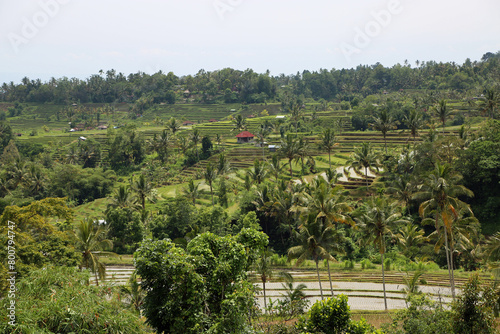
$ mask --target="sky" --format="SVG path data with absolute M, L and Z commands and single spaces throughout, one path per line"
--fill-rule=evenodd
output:
M 414 67 L 416 61 L 454 61 L 461 64 L 467 59 L 479 60 L 484 53 L 500 51 L 500 1 L 495 0 L 323 0 L 66 0 L 0 0 L 0 83 L 13 81 L 18 84 L 24 76 L 45 81 L 52 77 L 85 78 L 102 70 L 114 69 L 127 75 L 140 71 L 152 74 L 159 71 L 172 72 L 179 76 L 197 73 L 201 69 L 211 71 L 229 67 L 241 70 L 250 68 L 259 73 L 269 70 L 272 75 L 293 74 L 307 70 L 353 68 L 360 64 L 372 65 L 378 62 L 387 67 L 407 61 Z

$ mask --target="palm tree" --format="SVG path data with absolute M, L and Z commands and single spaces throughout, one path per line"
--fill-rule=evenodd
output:
M 335 137 L 334 132 L 332 129 L 328 128 L 323 131 L 323 132 L 320 136 L 321 143 L 321 147 L 328 151 L 329 159 L 329 167 L 331 170 L 331 152 L 335 147 L 339 145 Z
M 372 151 L 371 146 L 369 142 L 363 142 L 361 147 L 355 149 L 350 158 L 347 162 L 348 166 L 348 170 L 353 169 L 355 173 L 359 175 L 363 175 L 363 174 L 360 170 L 362 167 L 364 170 L 364 176 L 366 181 L 366 186 L 369 187 L 368 178 L 368 169 L 374 168 L 378 170 L 379 163 L 378 159 L 378 155 Z
M 418 134 L 419 129 L 421 129 L 423 125 L 423 117 L 422 113 L 418 112 L 418 111 L 414 109 L 410 111 L 409 115 L 405 115 L 403 122 L 410 129 L 410 133 L 414 140 L 414 147 L 416 144 L 416 137 L 419 133 Z
M 193 179 L 192 178 L 189 182 L 187 187 L 182 189 L 182 191 L 185 197 L 192 201 L 192 202 L 194 206 L 199 195 L 199 183 L 197 184 L 195 184 Z
M 106 230 L 101 226 L 96 225 L 91 219 L 84 219 L 78 224 L 74 234 L 76 238 L 76 249 L 82 253 L 82 261 L 80 265 L 81 271 L 84 267 L 89 270 L 95 275 L 96 285 L 99 285 L 98 278 L 102 280 L 105 278 L 106 272 L 106 268 L 104 264 L 99 261 L 99 255 L 116 255 L 115 253 L 104 251 L 107 249 L 111 249 L 113 246 L 112 241 L 106 238 Z
M 447 104 L 446 100 L 442 99 L 441 99 L 435 107 L 434 109 L 438 117 L 442 124 L 443 128 L 442 132 L 444 135 L 445 123 L 447 119 L 451 114 L 451 111 L 447 108 Z
M 212 199 L 212 205 L 214 205 L 213 187 L 213 183 L 217 177 L 217 174 L 215 168 L 213 168 L 210 162 L 208 162 L 206 168 L 204 172 L 204 177 L 206 182 L 209 185 Z
M 111 199 L 111 203 L 108 204 L 108 208 L 123 208 L 133 206 L 133 198 L 130 189 L 130 187 L 126 185 L 120 185 L 118 189 L 116 189 L 114 195 Z
M 258 142 L 262 149 L 262 154 L 264 160 L 265 158 L 265 151 L 264 147 L 265 141 L 268 135 L 269 135 L 269 132 L 262 124 L 258 132 L 257 133 L 257 138 Z
M 318 178 L 310 193 L 304 192 L 301 198 L 301 211 L 307 214 L 315 215 L 315 220 L 320 220 L 323 227 L 333 229 L 328 234 L 328 238 L 323 245 L 327 251 L 339 253 L 343 252 L 343 247 L 345 239 L 342 233 L 334 228 L 334 223 L 340 223 L 353 225 L 353 221 L 346 213 L 352 211 L 352 207 L 346 202 L 346 197 L 343 193 L 344 189 L 338 186 L 331 188 L 323 178 Z M 333 288 L 330 268 L 328 260 L 327 263 L 331 292 L 333 296 Z
M 198 144 L 201 140 L 201 134 L 199 130 L 195 128 L 191 134 L 190 136 L 190 140 L 191 140 L 195 148 L 197 161 L 199 161 L 198 146 L 197 146 Z
M 298 122 L 303 115 L 302 107 L 298 101 L 297 101 L 293 103 L 290 110 L 291 114 L 291 118 L 294 122 L 295 126 L 296 134 L 297 137 L 298 131 Z
M 297 265 L 309 258 L 312 258 L 316 265 L 317 275 L 321 296 L 322 300 L 324 298 L 319 271 L 319 262 L 321 259 L 334 260 L 333 258 L 325 247 L 329 242 L 334 228 L 325 226 L 322 220 L 316 220 L 314 214 L 310 214 L 304 218 L 305 222 L 299 227 L 299 231 L 297 234 L 297 240 L 301 243 L 297 246 L 291 247 L 288 251 L 288 255 L 289 259 L 297 259 Z
M 168 157 L 169 146 L 170 146 L 172 139 L 171 139 L 167 130 L 163 130 L 158 136 L 155 134 L 153 139 L 152 142 L 153 149 L 157 152 L 160 159 L 163 162 L 167 161 Z
M 486 93 L 482 101 L 481 102 L 481 106 L 483 113 L 487 113 L 492 120 L 495 116 L 495 111 L 499 108 L 500 102 L 500 96 L 497 91 L 495 91 L 493 87 L 491 87 L 486 89 L 485 93 Z
M 235 118 L 233 120 L 233 130 L 242 131 L 240 130 L 245 130 L 247 129 L 247 125 L 246 120 L 241 114 L 237 114 Z
M 393 235 L 392 229 L 394 225 L 407 222 L 406 220 L 402 219 L 397 202 L 393 202 L 381 197 L 373 198 L 365 204 L 365 206 L 361 208 L 360 216 L 356 218 L 358 225 L 362 232 L 362 240 L 366 243 L 373 243 L 378 250 L 381 256 L 383 282 L 384 300 L 385 310 L 388 310 L 387 305 L 385 283 L 384 256 L 386 249 L 386 237 Z
M 171 131 L 173 135 L 180 129 L 180 123 L 173 117 L 171 117 L 167 124 L 167 126 Z
M 419 207 L 419 213 L 422 218 L 434 213 L 434 218 L 436 230 L 442 230 L 444 237 L 445 248 L 451 288 L 453 299 L 455 296 L 455 292 L 453 270 L 453 256 L 450 252 L 448 237 L 452 230 L 453 217 L 457 217 L 457 210 L 468 206 L 457 197 L 464 195 L 470 197 L 474 196 L 472 191 L 463 186 L 458 184 L 462 176 L 451 169 L 450 165 L 437 162 L 434 169 L 425 181 L 422 190 L 415 194 L 415 198 L 424 200 Z M 440 229 L 440 222 L 443 223 L 444 229 Z
M 393 196 L 397 200 L 404 205 L 410 215 L 410 202 L 414 194 L 417 190 L 417 187 L 415 183 L 408 174 L 403 174 L 395 179 L 387 189 L 387 192 Z
M 232 170 L 230 163 L 223 152 L 219 155 L 219 159 L 217 163 L 217 174 L 220 176 L 224 175 L 228 173 Z
M 128 298 L 129 304 L 131 306 L 138 312 L 140 312 L 141 308 L 144 303 L 145 296 L 145 292 L 141 288 L 140 284 L 137 280 L 136 270 L 130 277 L 127 286 L 120 286 L 120 292 Z
M 179 135 L 176 137 L 176 141 L 178 146 L 178 151 L 183 153 L 184 154 L 185 154 L 190 145 L 186 136 Z
M 403 226 L 395 236 L 396 240 L 405 256 L 413 260 L 420 246 L 424 243 L 428 241 L 428 238 L 424 236 L 424 230 L 420 228 L 414 224 L 410 223 Z
M 279 176 L 283 170 L 284 165 L 281 162 L 278 155 L 274 153 L 271 157 L 271 160 L 267 162 L 267 168 L 269 173 L 275 178 L 275 182 L 277 183 L 279 178 Z
M 304 166 L 304 160 L 307 158 L 312 159 L 311 150 L 307 140 L 302 136 L 300 136 L 297 141 L 297 154 L 295 159 L 297 163 L 299 160 L 301 163 L 301 169 L 303 175 L 305 173 Z
M 145 178 L 144 174 L 140 174 L 138 180 L 134 182 L 133 176 L 130 181 L 131 185 L 131 189 L 135 192 L 140 205 L 143 211 L 144 210 L 145 210 L 146 199 L 150 196 L 152 191 L 152 187 L 150 183 Z
M 293 160 L 298 156 L 299 148 L 298 140 L 291 135 L 287 134 L 285 139 L 282 139 L 280 144 L 279 153 L 283 156 L 288 159 L 289 163 L 290 173 L 290 178 L 293 179 L 292 161 Z
M 247 172 L 251 179 L 257 183 L 257 184 L 261 184 L 264 180 L 267 174 L 267 171 L 265 167 L 265 164 L 260 162 L 258 159 L 255 159 L 253 168 L 247 171 Z
M 387 132 L 396 128 L 396 124 L 397 124 L 396 120 L 394 119 L 392 115 L 390 115 L 387 109 L 382 109 L 379 113 L 378 117 L 373 117 L 373 122 L 371 125 L 375 130 L 380 131 L 382 132 L 384 140 L 385 150 L 386 155 L 387 153 L 387 145 L 386 136 Z
M 257 274 L 259 275 L 263 285 L 264 307 L 266 314 L 267 312 L 266 288 L 266 282 L 272 278 L 273 272 L 271 264 L 271 259 L 270 257 L 271 253 L 268 249 L 264 249 L 266 250 L 261 251 L 260 256 L 258 260 L 255 265 L 255 269 Z

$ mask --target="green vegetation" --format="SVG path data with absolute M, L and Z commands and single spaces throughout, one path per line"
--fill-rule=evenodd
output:
M 19 283 L 19 324 L 50 332 L 106 331 L 101 328 L 112 325 L 108 332 L 146 332 L 148 326 L 159 332 L 249 332 L 286 333 L 318 332 L 377 333 L 365 320 L 353 321 L 345 296 L 333 297 L 340 290 L 333 282 L 381 282 L 386 311 L 390 300 L 406 300 L 409 305 L 391 318 L 386 312 L 382 316 L 386 333 L 440 333 L 491 332 L 496 316 L 498 290 L 490 276 L 498 274 L 500 241 L 497 213 L 500 209 L 499 175 L 500 143 L 498 55 L 492 54 L 480 62 L 457 65 L 428 62 L 417 67 L 362 66 L 351 70 L 324 70 L 280 77 L 229 69 L 182 77 L 169 73 L 123 75 L 112 70 L 79 82 L 64 78 L 47 83 L 25 79 L 20 85 L 4 84 L 0 90 L 0 243 L 16 243 L 16 278 Z M 7 303 L 8 250 L 1 246 L 1 303 Z M 445 303 L 435 303 L 436 293 L 424 295 L 426 285 L 450 288 Z M 358 288 L 351 297 L 383 298 Z M 237 143 L 236 135 L 245 130 L 251 133 L 248 142 Z M 73 302 L 67 298 L 78 286 L 85 295 Z M 31 308 L 27 298 L 39 301 L 41 318 Z M 301 320 L 311 297 L 321 298 Z M 122 289 L 108 287 L 109 280 L 126 284 Z M 43 280 L 37 287 L 29 284 L 36 276 Z M 71 284 L 56 284 L 54 274 Z M 299 270 L 297 277 L 279 273 Z M 402 285 L 403 291 L 388 287 L 392 283 Z M 52 299 L 42 291 L 57 291 Z M 254 283 L 262 284 L 263 298 Z M 269 282 L 282 284 L 270 290 Z M 329 291 L 320 284 L 328 279 Z M 125 266 L 128 274 L 118 273 Z M 146 318 L 143 324 L 138 311 Z

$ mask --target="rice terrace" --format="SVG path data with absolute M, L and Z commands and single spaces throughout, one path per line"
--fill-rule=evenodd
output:
M 313 2 L 208 1 L 84 1 L 43 0 L 1 3 L 0 84 L 0 333 L 24 333 L 341 334 L 487 334 L 500 332 L 500 55 L 498 36 L 500 4 L 478 0 L 476 13 L 463 3 L 392 0 L 371 0 L 365 3 L 318 0 Z

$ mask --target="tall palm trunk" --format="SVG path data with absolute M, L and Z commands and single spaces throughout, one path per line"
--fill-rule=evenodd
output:
M 328 151 L 329 155 L 329 167 L 331 170 L 331 151 L 330 150 Z
M 267 278 L 265 278 L 262 280 L 263 284 L 263 289 L 264 303 L 264 307 L 265 313 L 267 313 L 267 309 L 266 292 L 266 282 Z
M 329 278 L 331 293 L 332 296 L 334 296 L 332 281 L 331 276 L 330 268 L 329 264 L 329 260 L 327 258 L 327 265 Z
M 317 272 L 318 281 L 321 295 L 321 299 L 323 300 L 324 299 L 320 276 L 319 272 L 318 259 L 315 259 L 315 261 Z
M 450 253 L 448 241 L 448 237 L 447 228 L 443 219 L 443 230 L 445 242 L 445 249 L 447 264 L 448 271 L 449 275 L 450 287 L 453 300 L 455 297 L 455 293 L 453 277 L 453 271 L 451 263 Z M 436 214 L 436 226 L 438 226 L 438 217 Z
M 382 268 L 383 284 L 384 302 L 385 309 L 386 311 L 388 310 L 387 303 L 386 295 L 385 278 L 384 261 L 384 253 L 381 253 Z
M 292 162 L 292 159 L 289 159 L 290 171 L 290 176 L 292 180 L 293 177 Z
M 450 285 L 451 288 L 452 298 L 455 299 L 455 292 L 453 272 L 452 262 L 452 255 L 449 248 L 447 228 L 448 227 L 444 226 L 445 246 L 446 253 L 447 257 L 447 263 L 449 275 Z
M 386 133 L 384 133 L 383 136 L 384 140 L 385 150 L 386 155 L 388 154 L 387 147 Z

